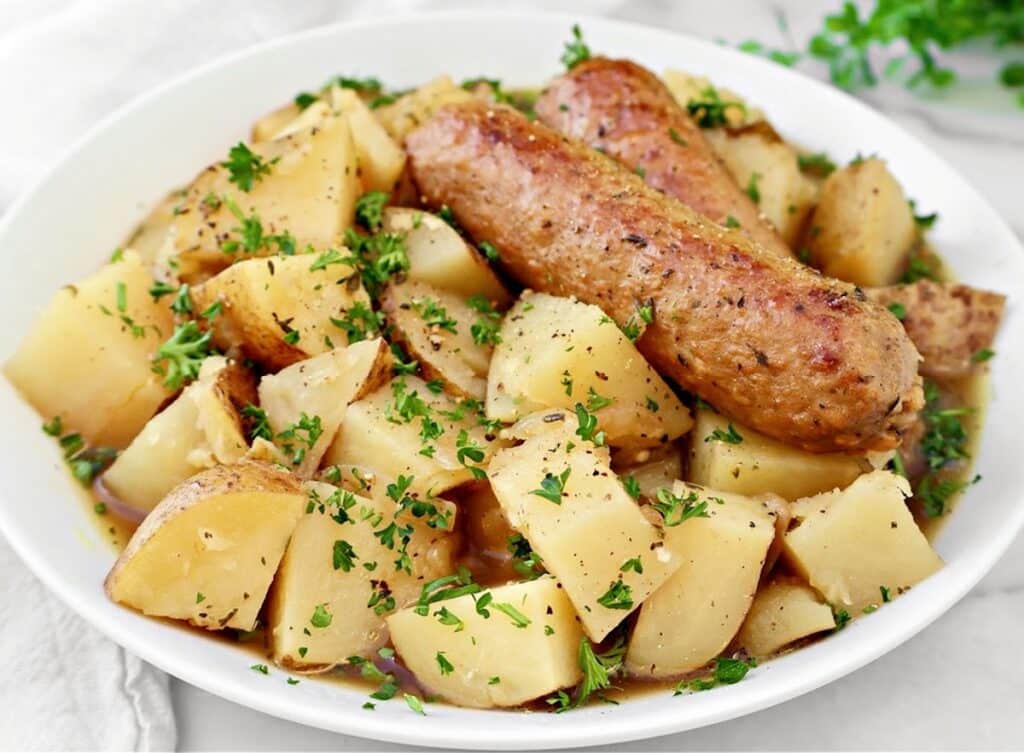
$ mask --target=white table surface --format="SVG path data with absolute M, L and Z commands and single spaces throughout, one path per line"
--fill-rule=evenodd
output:
M 816 692 L 753 715 L 700 730 L 630 745 L 635 750 L 845 749 L 1024 749 L 1024 657 L 1018 645 L 1024 618 L 1024 539 L 1018 539 L 1009 553 L 968 597 L 915 639 L 867 667 Z M 864 97 L 950 161 L 992 202 L 1020 236 L 1024 237 L 1020 182 L 1024 169 L 1024 114 L 990 83 L 990 67 L 977 58 L 961 60 L 974 73 L 972 82 L 948 95 L 923 101 L 889 85 Z M 590 0 L 586 2 L 531 3 L 535 6 L 599 13 L 734 42 L 753 37 L 780 47 L 785 38 L 776 21 L 777 13 L 785 13 L 792 36 L 801 41 L 815 28 L 817 17 L 840 3 L 782 0 L 694 2 Z M 179 727 L 179 747 L 184 750 L 389 750 L 401 747 L 304 728 L 238 706 L 175 680 L 171 686 Z M 259 23 L 260 2 L 235 3 L 246 25 L 244 36 L 198 31 L 191 48 L 181 49 L 168 45 L 174 34 L 140 34 L 127 43 L 151 47 L 152 57 L 166 56 L 160 81 L 230 49 L 290 31 L 359 14 L 394 12 L 421 5 L 413 0 L 386 2 L 321 3 L 318 13 L 304 7 L 289 16 L 287 24 Z M 82 5 L 66 0 L 16 4 L 0 0 L 0 19 L 23 24 Z M 126 20 L 117 35 L 159 27 L 160 6 L 146 2 L 146 11 Z M 108 108 L 143 91 L 139 83 L 119 88 L 116 70 L 102 82 L 113 89 Z M 96 36 L 97 49 L 109 41 L 100 29 L 82 30 Z M 438 7 L 459 7 L 467 3 L 431 3 Z M 0 210 L 13 197 L 0 194 Z

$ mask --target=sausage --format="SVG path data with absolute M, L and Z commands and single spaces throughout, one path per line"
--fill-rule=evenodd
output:
M 636 344 L 642 354 L 663 374 L 745 424 L 784 442 L 814 451 L 892 449 L 922 403 L 917 353 L 897 319 L 849 284 L 826 278 L 795 261 L 762 249 L 739 232 L 718 225 L 653 188 L 614 161 L 533 121 L 509 107 L 476 102 L 448 106 L 405 138 L 412 174 L 427 206 L 448 206 L 461 226 L 476 239 L 496 245 L 506 272 L 526 286 L 596 304 L 621 325 L 634 317 L 638 306 L 650 306 L 653 317 Z
M 579 64 L 550 84 L 535 103 L 535 111 L 542 122 L 565 135 L 606 153 L 642 175 L 647 184 L 666 193 L 719 224 L 739 224 L 741 230 L 763 246 L 785 257 L 794 255 L 770 221 L 760 213 L 756 204 L 736 183 L 698 126 L 678 104 L 669 90 L 654 73 L 633 62 L 597 57 Z
M 992 346 L 1005 306 L 1005 296 L 957 283 L 937 282 L 924 279 L 911 284 L 867 289 L 865 294 L 873 301 L 887 307 L 902 306 L 903 324 L 909 336 L 923 357 L 919 370 L 922 376 L 945 381 L 959 379 L 970 375 L 974 369 L 976 354 Z

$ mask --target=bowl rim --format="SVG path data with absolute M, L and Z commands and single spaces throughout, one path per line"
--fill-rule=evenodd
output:
M 630 741 L 665 735 L 721 722 L 790 700 L 861 668 L 916 635 L 962 598 L 997 563 L 1024 525 L 1024 506 L 1020 503 L 970 569 L 941 578 L 943 588 L 916 588 L 886 609 L 894 623 L 902 617 L 902 627 L 879 630 L 875 641 L 863 640 L 840 660 L 822 669 L 789 671 L 784 682 L 773 681 L 770 687 L 747 693 L 741 685 L 716 689 L 715 700 L 699 719 L 678 721 L 671 715 L 630 714 L 584 709 L 571 714 L 585 723 L 525 725 L 515 740 L 485 739 L 475 725 L 436 726 L 417 716 L 408 724 L 339 707 L 337 717 L 325 718 L 304 707 L 300 699 L 282 705 L 279 697 L 258 687 L 230 681 L 191 662 L 189 657 L 170 655 L 133 632 L 122 633 L 116 619 L 85 594 L 22 535 L 7 508 L 14 503 L 5 490 L 0 490 L 0 530 L 16 553 L 53 594 L 108 638 L 160 669 L 210 693 L 279 718 L 340 733 L 389 742 L 440 747 L 504 749 L 565 748 Z M 9 206 L 0 220 L 0 239 L 61 169 L 106 130 L 174 90 L 224 67 L 281 48 L 351 30 L 378 30 L 415 23 L 503 21 L 507 23 L 560 22 L 568 29 L 572 24 L 680 41 L 693 49 L 722 50 L 720 45 L 684 32 L 586 14 L 524 10 L 456 10 L 401 12 L 389 16 L 349 20 L 296 32 L 240 49 L 191 68 L 127 102 L 99 120 L 67 148 Z M 916 143 L 929 160 L 958 178 L 962 187 L 989 216 L 984 219 L 1013 241 L 1016 253 L 1024 252 L 1021 242 L 990 203 L 940 156 L 896 123 L 859 100 L 809 76 L 776 65 L 772 76 L 800 78 L 800 85 L 828 100 L 841 101 L 844 108 L 868 112 L 884 119 L 889 129 Z M 447 720 L 476 715 L 514 719 L 542 716 L 445 707 L 452 711 Z M 758 674 L 786 662 L 786 655 L 757 669 Z M 800 651 L 801 655 L 825 644 L 821 642 Z M 728 55 L 746 55 L 738 50 L 727 50 Z

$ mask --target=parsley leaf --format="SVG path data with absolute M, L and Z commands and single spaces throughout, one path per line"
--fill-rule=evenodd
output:
M 538 496 L 560 505 L 565 485 L 571 473 L 571 468 L 566 468 L 560 475 L 555 476 L 549 472 L 546 473 L 540 484 L 540 488 L 531 491 L 530 494 Z
M 591 58 L 591 51 L 584 41 L 579 24 L 574 24 L 572 28 L 572 39 L 564 45 L 564 50 L 559 60 L 565 65 L 567 70 L 570 70 L 579 64 Z
M 268 163 L 264 161 L 262 157 L 255 153 L 244 143 L 240 142 L 230 149 L 228 160 L 219 164 L 229 171 L 229 181 L 236 184 L 242 191 L 249 192 L 255 183 L 270 173 L 273 162 Z

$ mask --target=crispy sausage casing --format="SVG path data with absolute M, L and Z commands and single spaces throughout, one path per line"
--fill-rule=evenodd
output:
M 542 122 L 565 135 L 601 150 L 642 174 L 647 184 L 668 194 L 717 223 L 726 224 L 731 217 L 740 224 L 741 230 L 763 246 L 782 255 L 791 256 L 792 252 L 754 202 L 735 182 L 698 126 L 678 104 L 669 90 L 654 73 L 631 61 L 593 58 L 578 65 L 551 83 L 536 102 L 535 109 Z
M 647 185 L 612 160 L 565 138 L 510 108 L 477 102 L 450 106 L 406 137 L 414 179 L 428 205 L 449 205 L 459 223 L 478 240 L 495 243 L 507 271 L 526 286 L 596 304 L 622 325 L 643 305 L 651 305 L 653 318 L 636 345 L 659 371 L 742 422 L 783 441 L 815 451 L 893 447 L 921 404 L 917 353 L 895 316 L 865 299 L 854 286 L 824 278 L 795 261 L 761 249 L 738 232 L 717 225 Z

